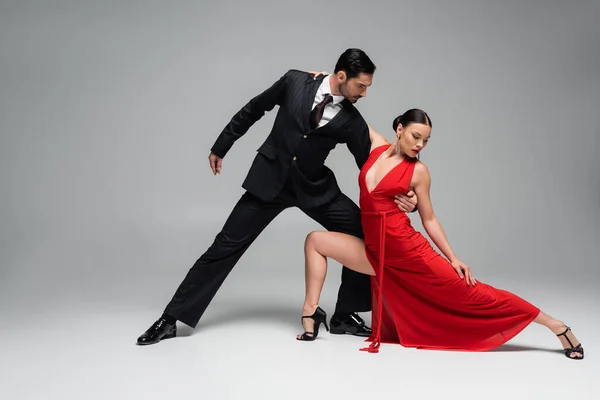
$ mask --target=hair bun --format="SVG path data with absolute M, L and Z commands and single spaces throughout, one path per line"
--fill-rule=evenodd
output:
M 403 116 L 403 114 L 394 119 L 393 123 L 393 127 L 394 133 L 397 129 L 398 125 L 399 125 L 401 120 Z

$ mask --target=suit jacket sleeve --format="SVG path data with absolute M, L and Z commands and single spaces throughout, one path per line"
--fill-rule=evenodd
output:
M 261 118 L 267 111 L 271 111 L 276 105 L 280 104 L 281 98 L 285 90 L 287 78 L 289 71 L 284 75 L 269 88 L 251 100 L 234 115 L 218 137 L 210 151 L 219 157 L 224 158 L 226 154 L 237 140 L 245 134 L 253 124 Z
M 360 170 L 362 168 L 368 158 L 371 146 L 370 137 L 368 126 L 364 119 L 359 118 L 354 127 L 353 126 L 354 133 L 351 140 L 347 142 L 348 148 L 353 156 L 358 167 Z

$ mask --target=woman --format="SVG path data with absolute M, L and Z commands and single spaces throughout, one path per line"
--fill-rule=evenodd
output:
M 321 322 L 327 328 L 325 312 L 317 306 L 327 270 L 327 256 L 358 272 L 372 275 L 373 304 L 372 313 L 373 333 L 369 339 L 371 345 L 363 350 L 376 353 L 381 343 L 399 343 L 406 347 L 471 351 L 486 351 L 507 342 L 532 322 L 544 325 L 560 338 L 567 358 L 583 360 L 584 352 L 581 345 L 567 326 L 516 295 L 476 281 L 469 267 L 454 254 L 434 213 L 430 199 L 430 177 L 427 167 L 415 157 L 428 143 L 432 126 L 429 116 L 423 110 L 411 109 L 394 120 L 393 126 L 396 136 L 391 144 L 382 136 L 371 129 L 371 149 L 369 157 L 359 174 L 360 202 L 365 240 L 361 240 L 352 236 L 336 232 L 316 231 L 309 233 L 305 243 L 306 271 L 306 292 L 302 321 L 305 332 L 296 339 L 312 341 L 316 338 Z M 435 251 L 426 238 L 413 228 L 407 215 L 399 211 L 394 202 L 394 196 L 400 190 L 406 192 L 414 190 L 418 199 L 418 212 L 427 233 L 446 258 Z

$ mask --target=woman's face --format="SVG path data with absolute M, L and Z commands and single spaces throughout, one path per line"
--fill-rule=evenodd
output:
M 398 140 L 397 143 L 397 153 L 406 155 L 411 158 L 415 158 L 420 151 L 426 146 L 431 134 L 431 127 L 420 123 L 410 123 L 405 127 L 399 124 L 396 132 Z

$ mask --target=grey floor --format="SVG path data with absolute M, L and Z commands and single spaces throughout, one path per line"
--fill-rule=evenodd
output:
M 72 248 L 40 245 L 37 253 L 11 260 L 20 266 L 19 272 L 7 277 L 2 292 L 3 325 L 0 346 L 1 389 L 10 399 L 162 399 L 169 396 L 220 399 L 243 399 L 251 395 L 263 399 L 345 398 L 362 399 L 372 395 L 391 395 L 397 397 L 464 399 L 598 398 L 598 339 L 598 297 L 589 281 L 578 287 L 571 281 L 564 284 L 539 279 L 511 277 L 482 268 L 479 279 L 519 294 L 572 326 L 584 345 L 588 356 L 582 361 L 570 361 L 561 354 L 558 340 L 541 326 L 531 326 L 506 345 L 487 353 L 471 353 L 413 350 L 385 344 L 378 355 L 358 351 L 364 344 L 361 338 L 323 333 L 315 343 L 296 342 L 303 291 L 302 236 L 308 225 L 289 230 L 291 219 L 284 217 L 266 231 L 244 257 L 219 292 L 196 330 L 180 325 L 178 338 L 145 347 L 135 346 L 135 338 L 153 322 L 185 272 L 198 231 L 181 231 L 167 235 L 132 235 L 121 229 L 122 241 L 129 240 L 128 246 L 92 237 L 71 240 Z M 328 312 L 332 312 L 339 278 L 339 264 L 332 263 L 321 304 Z M 286 259 L 271 257 L 273 242 L 290 256 Z M 59 262 L 80 264 L 78 269 Z M 207 228 L 202 245 L 210 239 Z

